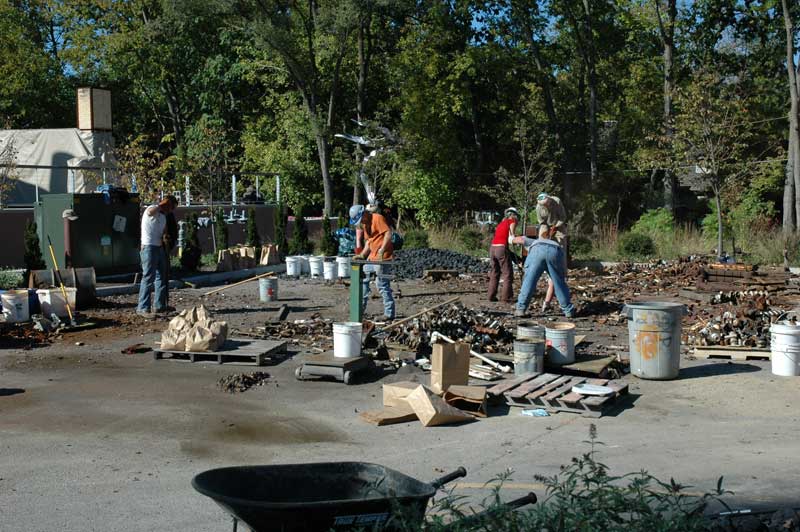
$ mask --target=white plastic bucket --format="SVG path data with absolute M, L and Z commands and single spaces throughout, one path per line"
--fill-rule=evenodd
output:
M 337 274 L 337 263 L 332 261 L 327 261 L 323 263 L 323 276 L 326 281 L 335 281 Z
M 548 358 L 551 364 L 558 365 L 562 365 L 571 363 L 575 361 L 574 347 L 575 333 L 575 324 L 566 322 L 558 322 L 546 326 L 546 336 L 547 344 L 550 348 L 548 354 Z
M 300 277 L 302 270 L 301 257 L 293 256 L 287 256 L 286 259 L 286 275 L 289 276 Z
M 299 259 L 301 264 L 301 273 L 306 275 L 310 273 L 310 269 L 309 256 L 304 255 L 302 256 L 298 256 Z
M 337 257 L 336 261 L 338 269 L 338 277 L 343 278 L 350 276 L 350 272 L 351 258 L 349 257 Z
M 311 277 L 323 277 L 323 268 L 324 256 L 313 256 L 308 258 L 310 270 Z
M 361 352 L 361 346 L 362 324 L 358 322 L 342 322 L 333 324 L 334 354 L 334 358 L 351 358 L 360 356 Z
M 774 323 L 770 326 L 771 340 L 771 366 L 773 374 L 779 376 L 800 376 L 800 326 L 794 325 L 786 321 Z
M 64 289 L 67 295 L 67 300 L 65 301 L 60 288 L 42 289 L 37 290 L 37 295 L 40 301 L 42 313 L 45 317 L 49 317 L 54 313 L 60 318 L 69 317 L 69 313 L 67 309 L 67 301 L 71 309 L 74 313 L 77 288 L 65 287 Z
M 29 296 L 27 290 L 9 290 L 0 295 L 2 302 L 2 311 L 6 322 L 11 323 L 22 322 L 26 322 L 30 319 L 29 308 Z

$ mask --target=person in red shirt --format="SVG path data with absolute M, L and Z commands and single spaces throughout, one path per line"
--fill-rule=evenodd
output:
M 513 302 L 513 266 L 508 247 L 515 234 L 516 225 L 519 218 L 519 213 L 515 208 L 511 207 L 504 212 L 505 217 L 497 226 L 491 245 L 489 254 L 491 263 L 489 276 L 488 297 L 490 301 L 497 301 L 498 286 L 501 276 L 503 281 L 503 287 L 500 297 L 500 301 L 508 303 Z

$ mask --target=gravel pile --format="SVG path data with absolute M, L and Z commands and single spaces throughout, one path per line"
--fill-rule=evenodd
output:
M 394 253 L 394 273 L 396 277 L 409 279 L 422 277 L 424 270 L 433 269 L 447 269 L 456 270 L 462 273 L 480 273 L 488 271 L 488 263 L 467 255 L 448 250 L 424 248 L 426 249 L 414 249 L 400 250 Z

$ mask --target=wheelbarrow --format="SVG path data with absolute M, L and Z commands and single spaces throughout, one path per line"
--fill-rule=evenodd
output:
M 204 471 L 193 478 L 192 485 L 197 491 L 211 498 L 233 516 L 233 530 L 236 532 L 239 520 L 255 532 L 278 531 L 287 532 L 371 529 L 396 530 L 423 522 L 428 501 L 444 484 L 466 475 L 464 467 L 431 482 L 423 482 L 381 465 L 357 462 L 321 463 L 228 467 Z M 506 504 L 513 508 L 536 502 L 536 495 L 532 494 Z M 466 518 L 473 521 L 482 514 Z

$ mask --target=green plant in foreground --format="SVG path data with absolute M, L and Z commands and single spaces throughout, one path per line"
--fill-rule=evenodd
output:
M 690 486 L 681 485 L 674 480 L 662 481 L 644 471 L 617 476 L 611 475 L 607 466 L 598 461 L 596 449 L 603 444 L 597 440 L 596 426 L 590 425 L 589 440 L 583 442 L 590 446 L 589 452 L 574 458 L 555 475 L 535 477 L 545 486 L 545 493 L 536 505 L 515 511 L 504 506 L 500 494 L 503 482 L 510 479 L 510 472 L 503 474 L 487 485 L 493 490 L 476 511 L 486 511 L 486 517 L 464 520 L 470 514 L 464 500 L 451 494 L 436 501 L 430 514 L 434 516 L 425 526 L 426 531 L 461 531 L 474 530 L 504 532 L 538 530 L 555 531 L 684 532 L 704 531 L 708 529 L 708 523 L 702 514 L 708 503 L 728 493 L 722 489 L 722 476 L 718 481 L 715 489 L 699 496 L 686 493 Z M 421 530 L 410 524 L 403 530 Z
M 23 259 L 25 266 L 25 271 L 23 275 L 23 282 L 27 282 L 30 272 L 34 270 L 41 270 L 46 268 L 46 266 L 41 251 L 40 240 L 38 236 L 36 222 L 28 220 L 26 224 L 24 232 L 24 254 Z
M 329 216 L 323 216 L 322 227 L 322 231 L 317 246 L 320 253 L 325 256 L 336 256 L 338 249 L 338 243 L 333 234 L 333 229 Z
M 248 246 L 261 247 L 261 239 L 258 230 L 255 214 L 256 210 L 251 208 L 247 211 L 246 234 L 246 245 Z
M 295 218 L 291 239 L 288 246 L 288 253 L 291 255 L 300 255 L 310 253 L 312 250 L 312 246 L 308 236 L 308 228 L 305 219 L 302 214 L 298 214 Z
M 13 270 L 0 270 L 0 290 L 11 290 L 16 289 L 22 286 L 23 278 L 22 274 L 20 272 Z

